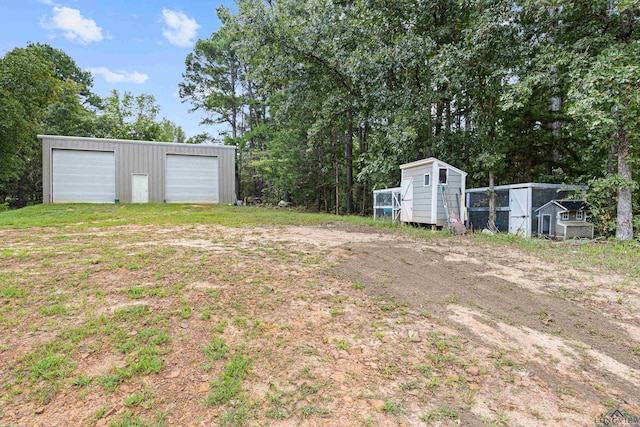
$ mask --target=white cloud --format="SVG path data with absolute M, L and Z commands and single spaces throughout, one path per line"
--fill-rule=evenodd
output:
M 72 41 L 83 44 L 87 44 L 91 42 L 100 42 L 103 38 L 102 29 L 96 25 L 94 20 L 83 17 L 78 9 L 54 6 L 53 9 L 53 17 L 49 20 L 44 20 L 40 23 L 44 29 L 61 30 L 64 32 L 64 37 Z M 52 2 L 45 4 L 54 4 Z
M 114 72 L 105 67 L 97 67 L 93 68 L 88 68 L 87 71 L 89 71 L 95 75 L 102 75 L 107 83 L 131 83 L 140 84 L 145 83 L 148 79 L 148 75 L 140 73 L 136 71 L 132 73 L 122 71 L 118 72 Z
M 165 8 L 162 11 L 165 26 L 163 29 L 163 36 L 173 45 L 181 47 L 187 47 L 193 44 L 193 39 L 195 38 L 197 31 L 201 26 L 193 19 L 186 16 L 183 12 L 170 10 Z

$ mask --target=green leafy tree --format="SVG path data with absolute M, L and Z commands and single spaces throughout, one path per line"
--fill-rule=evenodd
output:
M 54 65 L 55 75 L 59 80 L 64 81 L 72 80 L 77 86 L 77 92 L 81 99 L 82 104 L 86 107 L 101 108 L 101 98 L 92 92 L 93 84 L 93 75 L 88 71 L 84 71 L 80 69 L 72 58 L 63 51 L 55 48 L 47 44 L 35 43 L 29 43 L 26 49 L 33 52 L 40 57 Z
M 637 182 L 633 178 L 632 172 L 633 166 L 638 164 L 638 153 L 634 149 L 640 137 L 640 88 L 637 84 L 640 80 L 640 66 L 637 61 L 640 56 L 640 47 L 636 42 L 611 45 L 593 60 L 584 75 L 574 76 L 580 87 L 574 87 L 572 93 L 574 100 L 571 112 L 581 118 L 581 122 L 594 134 L 598 147 L 614 153 L 617 166 L 615 173 L 609 180 L 615 189 L 617 198 L 616 237 L 623 240 L 633 240 L 633 221 L 632 193 L 637 187 Z
M 117 90 L 113 90 L 110 95 L 102 100 L 104 108 L 96 120 L 96 136 L 104 138 L 141 140 L 152 141 L 185 143 L 185 135 L 182 129 L 164 117 L 160 122 L 157 118 L 161 109 L 153 95 L 143 94 L 136 96 L 126 91 L 121 95 Z
M 48 105 L 57 100 L 61 90 L 61 82 L 56 77 L 52 64 L 30 49 L 16 48 L 0 59 L 0 166 L 0 204 L 10 196 L 16 198 L 18 207 L 25 205 L 29 196 L 28 189 L 37 186 L 40 176 L 33 173 L 29 166 L 40 161 L 41 157 L 39 144 L 35 137 L 39 129 L 39 123 L 46 115 Z

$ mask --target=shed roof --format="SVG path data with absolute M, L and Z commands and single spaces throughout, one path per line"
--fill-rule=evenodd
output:
M 389 188 L 373 190 L 373 193 L 388 192 L 397 192 L 401 191 L 401 187 L 392 187 L 394 188 Z
M 208 147 L 220 149 L 229 149 L 236 150 L 235 146 L 224 145 L 220 144 L 197 144 L 175 143 L 156 141 L 129 140 L 123 139 L 113 139 L 89 137 L 70 136 L 50 135 L 37 135 L 37 139 L 70 140 L 86 140 L 100 142 L 126 143 L 137 144 L 147 144 L 169 146 L 189 146 Z
M 547 207 L 552 204 L 554 204 L 564 211 L 590 211 L 590 205 L 586 201 L 578 200 L 552 200 L 547 203 L 536 210 L 539 211 Z
M 555 189 L 564 190 L 580 191 L 584 191 L 588 190 L 588 186 L 584 185 L 557 184 L 543 183 L 536 183 L 530 182 L 528 183 L 520 183 L 494 186 L 494 191 L 499 190 L 505 190 L 523 188 Z M 471 193 L 488 191 L 491 188 L 487 187 L 480 187 L 478 188 L 467 189 L 466 192 Z
M 400 165 L 400 169 L 402 170 L 410 168 L 422 166 L 430 164 L 436 162 L 440 165 L 442 165 L 459 173 L 465 176 L 467 175 L 467 173 L 458 168 L 447 163 L 434 157 L 430 157 L 425 159 L 424 159 L 404 164 Z

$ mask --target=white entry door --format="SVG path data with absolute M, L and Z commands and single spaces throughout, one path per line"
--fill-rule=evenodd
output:
M 530 237 L 528 227 L 530 220 L 530 216 L 527 207 L 528 189 L 509 189 L 510 199 L 509 206 L 510 210 L 509 221 L 509 233 L 515 234 L 524 237 Z
M 132 174 L 132 203 L 149 203 L 148 175 L 147 174 Z
M 403 179 L 401 186 L 401 213 L 400 217 L 402 222 L 412 222 L 413 206 L 413 177 Z

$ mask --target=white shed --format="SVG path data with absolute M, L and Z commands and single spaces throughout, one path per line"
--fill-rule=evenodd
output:
M 447 226 L 448 218 L 457 218 L 462 222 L 466 221 L 463 199 L 465 192 L 466 179 L 467 173 L 453 166 L 438 159 L 433 157 L 401 165 L 402 176 L 401 185 L 401 210 L 400 221 L 408 223 L 424 224 L 440 227 Z

